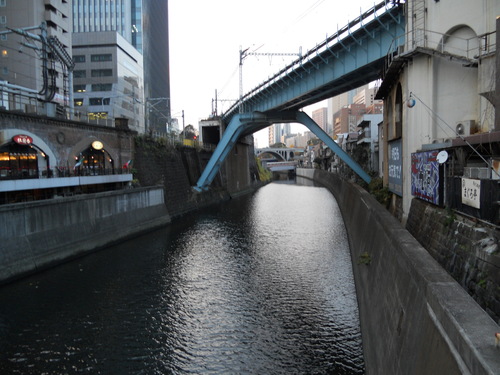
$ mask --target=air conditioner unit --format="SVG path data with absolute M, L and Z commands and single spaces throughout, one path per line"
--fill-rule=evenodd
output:
M 477 132 L 477 128 L 476 125 L 475 120 L 465 120 L 456 123 L 456 134 L 460 136 L 468 136 Z

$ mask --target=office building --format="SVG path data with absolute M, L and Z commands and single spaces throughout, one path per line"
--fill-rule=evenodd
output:
M 74 99 L 75 115 L 84 114 L 94 123 L 100 125 L 115 126 L 118 118 L 122 125 L 126 121 L 129 128 L 140 133 L 145 133 L 144 103 L 143 56 L 125 40 L 121 35 L 114 31 L 79 33 L 73 33 L 73 58 L 75 62 L 74 79 Z
M 78 33 L 98 33 L 114 31 L 121 35 L 125 41 L 131 44 L 137 51 L 143 55 L 143 82 L 144 100 L 143 105 L 145 109 L 147 132 L 165 132 L 171 124 L 170 107 L 169 60 L 168 25 L 168 1 L 120 0 L 73 0 L 73 32 Z
M 325 107 L 314 110 L 312 113 L 312 119 L 326 132 L 328 132 L 327 123 L 327 113 L 328 111 L 326 107 Z
M 68 67 L 70 62 L 71 44 L 71 27 L 72 23 L 71 2 L 56 0 L 0 0 L 0 37 L 1 47 L 0 70 L 0 81 L 2 81 L 2 98 L 14 87 L 23 89 L 24 94 L 43 101 L 57 103 L 63 106 L 68 106 L 71 101 L 71 94 Z M 3 101 L 2 106 L 9 109 L 25 110 L 25 101 L 13 100 L 11 95 L 9 101 Z M 9 29 L 21 29 L 25 32 L 24 36 Z M 41 43 L 43 34 L 45 42 Z M 42 58 L 46 53 L 47 59 Z

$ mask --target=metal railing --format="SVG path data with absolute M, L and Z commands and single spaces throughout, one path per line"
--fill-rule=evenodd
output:
M 84 167 L 63 167 L 57 166 L 51 169 L 45 168 L 41 168 L 36 171 L 30 170 L 2 170 L 0 174 L 0 181 L 13 180 L 23 180 L 36 179 L 55 178 L 89 176 L 119 175 L 124 174 L 131 174 L 133 169 L 129 167 L 119 168 L 97 168 L 93 169 Z
M 496 51 L 496 45 L 494 36 L 495 32 L 487 33 L 480 37 L 475 36 L 470 38 L 464 38 L 453 35 L 422 29 L 416 29 L 413 40 L 408 40 L 411 44 L 412 49 L 418 47 L 431 49 L 443 54 L 451 55 L 470 60 L 476 60 L 485 55 L 488 55 Z
M 402 54 L 409 53 L 418 49 L 425 49 L 467 60 L 476 61 L 482 57 L 491 55 L 496 52 L 496 31 L 490 32 L 482 35 L 469 38 L 464 38 L 449 34 L 423 29 L 416 29 L 399 36 L 393 40 L 388 52 L 388 59 L 390 60 Z

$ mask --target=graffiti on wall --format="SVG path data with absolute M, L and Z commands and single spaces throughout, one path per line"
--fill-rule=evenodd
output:
M 424 152 L 412 153 L 411 158 L 411 191 L 412 195 L 421 199 L 437 205 L 440 204 L 440 184 L 439 167 L 440 165 L 437 159 L 438 150 Z

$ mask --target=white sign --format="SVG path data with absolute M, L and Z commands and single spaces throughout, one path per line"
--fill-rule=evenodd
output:
M 462 178 L 462 203 L 466 205 L 474 207 L 480 209 L 480 192 L 481 182 L 480 180 L 472 179 Z

